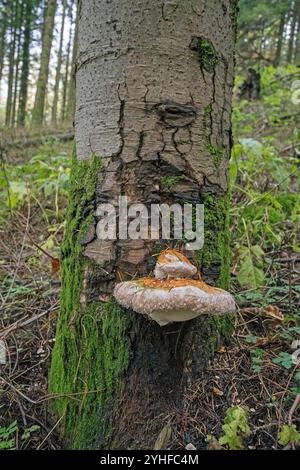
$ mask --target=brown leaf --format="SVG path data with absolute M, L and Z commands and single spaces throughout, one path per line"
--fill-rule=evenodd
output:
M 222 391 L 219 389 L 215 387 L 213 387 L 213 394 L 217 396 L 222 396 L 224 395 L 223 391 Z
M 170 425 L 168 423 L 161 431 L 156 441 L 154 446 L 154 450 L 166 450 L 168 444 L 171 438 L 172 434 L 172 429 Z
M 57 258 L 52 258 L 51 261 L 51 274 L 53 275 L 57 274 L 60 270 L 60 260 Z
M 283 321 L 284 319 L 284 317 L 282 313 L 278 307 L 276 306 L 270 305 L 265 309 L 264 313 L 267 314 L 265 315 L 279 321 Z

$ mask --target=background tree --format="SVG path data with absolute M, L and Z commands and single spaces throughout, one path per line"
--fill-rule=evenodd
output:
M 61 310 L 52 362 L 49 390 L 65 396 L 56 400 L 56 410 L 59 416 L 64 416 L 64 432 L 73 447 L 150 448 L 160 428 L 160 417 L 175 409 L 182 410 L 182 391 L 204 367 L 217 345 L 220 334 L 229 333 L 228 321 L 206 317 L 182 324 L 174 324 L 161 328 L 136 314 L 124 311 L 107 297 L 117 277 L 148 273 L 153 267 L 154 256 L 163 246 L 152 241 L 135 240 L 102 242 L 94 238 L 94 209 L 102 200 L 117 204 L 118 195 L 128 195 L 131 202 L 203 202 L 205 206 L 205 241 L 203 250 L 194 254 L 206 280 L 227 288 L 229 280 L 228 213 L 228 164 L 231 146 L 231 101 L 234 73 L 234 50 L 237 5 L 234 0 L 204 2 L 197 0 L 162 4 L 159 0 L 141 0 L 137 9 L 134 0 L 98 1 L 85 0 L 79 4 L 78 56 L 76 67 L 77 102 L 76 107 L 76 156 L 73 163 L 71 182 L 70 207 L 63 253 Z M 163 182 L 169 178 L 178 182 L 170 187 Z M 78 400 L 66 397 L 75 392 Z
M 56 124 L 57 116 L 57 111 L 59 95 L 59 89 L 61 77 L 62 56 L 63 50 L 63 43 L 64 35 L 65 21 L 67 2 L 66 0 L 63 0 L 62 11 L 62 17 L 61 24 L 60 37 L 58 53 L 56 70 L 54 90 L 54 95 L 52 109 L 52 116 L 51 121 L 54 126 Z
M 50 55 L 52 44 L 53 33 L 56 4 L 56 0 L 47 0 L 45 12 L 43 28 L 42 45 L 40 68 L 36 88 L 35 100 L 32 115 L 32 124 L 36 126 L 41 125 L 43 121 L 44 113 L 46 90 L 48 80 L 49 68 Z

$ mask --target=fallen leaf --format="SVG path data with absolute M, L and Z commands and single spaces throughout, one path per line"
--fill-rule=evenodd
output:
M 222 396 L 224 395 L 223 391 L 222 391 L 216 387 L 213 387 L 213 394 L 217 396 Z
M 226 350 L 225 346 L 224 346 L 220 347 L 220 349 L 218 351 L 218 353 L 222 354 L 226 353 L 227 350 Z
M 54 275 L 58 273 L 60 269 L 60 260 L 57 258 L 51 258 L 51 274 Z
M 278 307 L 276 306 L 270 305 L 265 309 L 264 313 L 267 314 L 265 315 L 279 321 L 283 321 L 284 319 L 284 317 L 282 313 Z
M 154 450 L 166 450 L 166 448 L 171 438 L 172 434 L 172 429 L 170 425 L 168 423 L 161 431 L 156 441 L 154 446 Z

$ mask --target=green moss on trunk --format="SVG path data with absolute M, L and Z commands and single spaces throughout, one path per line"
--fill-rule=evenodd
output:
M 230 290 L 230 220 L 229 216 L 230 196 L 228 193 L 221 195 L 208 192 L 203 194 L 204 214 L 204 244 L 202 249 L 198 254 L 198 262 L 203 273 L 212 272 L 212 276 L 216 278 L 216 285 L 226 290 Z M 233 326 L 230 317 L 226 316 L 216 316 L 214 321 L 221 335 L 227 338 L 232 334 Z M 212 335 L 211 340 L 215 345 L 215 339 L 217 335 Z M 216 350 L 214 345 L 213 350 Z
M 120 376 L 128 365 L 129 351 L 125 332 L 128 320 L 119 307 L 112 301 L 108 303 L 93 302 L 87 305 L 82 304 L 81 298 L 85 273 L 90 267 L 83 255 L 81 246 L 79 242 L 90 223 L 94 208 L 96 182 L 101 168 L 101 160 L 96 156 L 90 161 L 77 161 L 74 153 L 70 186 L 70 202 L 65 240 L 62 247 L 62 275 L 61 308 L 57 328 L 55 346 L 53 352 L 49 383 L 49 392 L 58 395 L 53 401 L 52 407 L 58 419 L 61 419 L 61 429 L 71 447 L 79 449 L 98 448 L 106 442 L 110 432 L 110 425 L 106 418 L 106 411 L 117 390 Z

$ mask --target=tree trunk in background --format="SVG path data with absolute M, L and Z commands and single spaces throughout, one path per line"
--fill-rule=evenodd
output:
M 64 418 L 63 432 L 72 448 L 152 448 L 159 432 L 172 412 L 183 413 L 182 397 L 187 386 L 191 387 L 218 345 L 221 336 L 231 331 L 230 320 L 223 318 L 206 316 L 184 323 L 174 323 L 162 328 L 138 314 L 122 310 L 113 300 L 106 301 L 118 275 L 144 275 L 153 269 L 156 255 L 164 245 L 150 240 L 102 241 L 93 238 L 95 206 L 104 201 L 117 205 L 118 195 L 127 195 L 130 203 L 172 203 L 185 201 L 205 203 L 205 240 L 203 250 L 194 254 L 206 280 L 227 288 L 229 283 L 228 170 L 231 146 L 231 103 L 234 74 L 234 50 L 237 5 L 235 0 L 193 0 L 166 2 L 159 0 L 123 0 L 101 1 L 83 0 L 79 5 L 78 55 L 76 77 L 76 145 L 70 185 L 70 203 L 66 237 L 62 250 L 62 285 L 61 306 L 50 377 L 50 391 L 65 396 L 55 400 L 56 415 Z M 168 178 L 180 178 L 172 187 L 166 187 L 164 180 Z
M 49 72 L 49 65 L 52 42 L 53 34 L 54 22 L 56 6 L 56 0 L 48 0 L 46 6 L 44 19 L 42 43 L 42 48 L 39 74 L 37 82 L 36 92 L 34 105 L 32 115 L 32 124 L 36 126 L 42 125 L 43 121 L 46 91 Z
M 2 8 L 1 14 L 0 27 L 0 97 L 1 95 L 1 83 L 3 71 L 4 56 L 5 48 L 5 40 L 7 28 L 7 22 L 8 24 L 7 17 L 7 11 L 4 5 Z
M 279 66 L 281 59 L 283 42 L 284 36 L 285 22 L 286 18 L 286 14 L 284 13 L 282 13 L 279 26 L 277 42 L 275 58 L 274 62 L 274 66 Z
M 293 59 L 294 46 L 295 42 L 295 34 L 297 18 L 298 4 L 298 0 L 295 0 L 292 11 L 291 16 L 291 23 L 289 40 L 288 45 L 287 57 L 287 61 L 288 63 L 292 63 Z
M 23 127 L 25 124 L 26 111 L 28 88 L 29 69 L 30 61 L 30 52 L 31 36 L 32 20 L 32 16 L 33 0 L 25 0 L 25 13 L 24 36 L 22 48 L 22 67 L 20 81 L 19 103 L 18 108 L 18 126 Z
M 298 1 L 297 23 L 297 29 L 295 47 L 295 52 L 294 63 L 297 65 L 299 65 L 300 59 L 300 1 Z
M 66 117 L 67 94 L 69 78 L 70 57 L 71 51 L 71 47 L 73 40 L 72 22 L 73 20 L 73 8 L 74 2 L 72 1 L 70 5 L 70 29 L 68 43 L 66 52 L 66 56 L 65 71 L 63 82 L 63 93 L 62 100 L 61 117 L 61 121 L 64 122 Z
M 14 68 L 15 69 L 14 74 L 14 82 L 13 99 L 11 117 L 11 124 L 12 128 L 15 124 L 16 118 L 16 111 L 18 94 L 19 76 L 20 57 L 21 49 L 21 39 L 22 29 L 24 10 L 24 2 L 20 3 L 17 3 L 16 21 L 17 41 L 16 54 Z
M 78 30 L 78 4 L 77 6 L 75 24 L 74 38 L 73 42 L 72 59 L 72 65 L 70 77 L 67 94 L 67 103 L 66 118 L 68 122 L 73 122 L 74 118 L 75 110 L 75 78 L 76 62 L 77 52 Z
M 60 39 L 58 52 L 56 72 L 55 80 L 54 93 L 54 97 L 53 101 L 52 110 L 51 123 L 56 126 L 57 116 L 57 112 L 59 93 L 59 89 L 61 77 L 62 54 L 64 33 L 65 19 L 67 5 L 67 1 L 65 0 L 63 2 L 62 22 L 61 25 Z
M 16 14 L 17 4 L 18 3 L 14 2 L 15 16 L 11 17 L 10 36 L 9 62 L 8 69 L 9 67 L 8 78 L 8 87 L 6 105 L 5 124 L 8 128 L 11 124 L 11 120 L 13 99 L 14 81 L 14 74 L 15 54 L 17 34 L 16 23 Z

